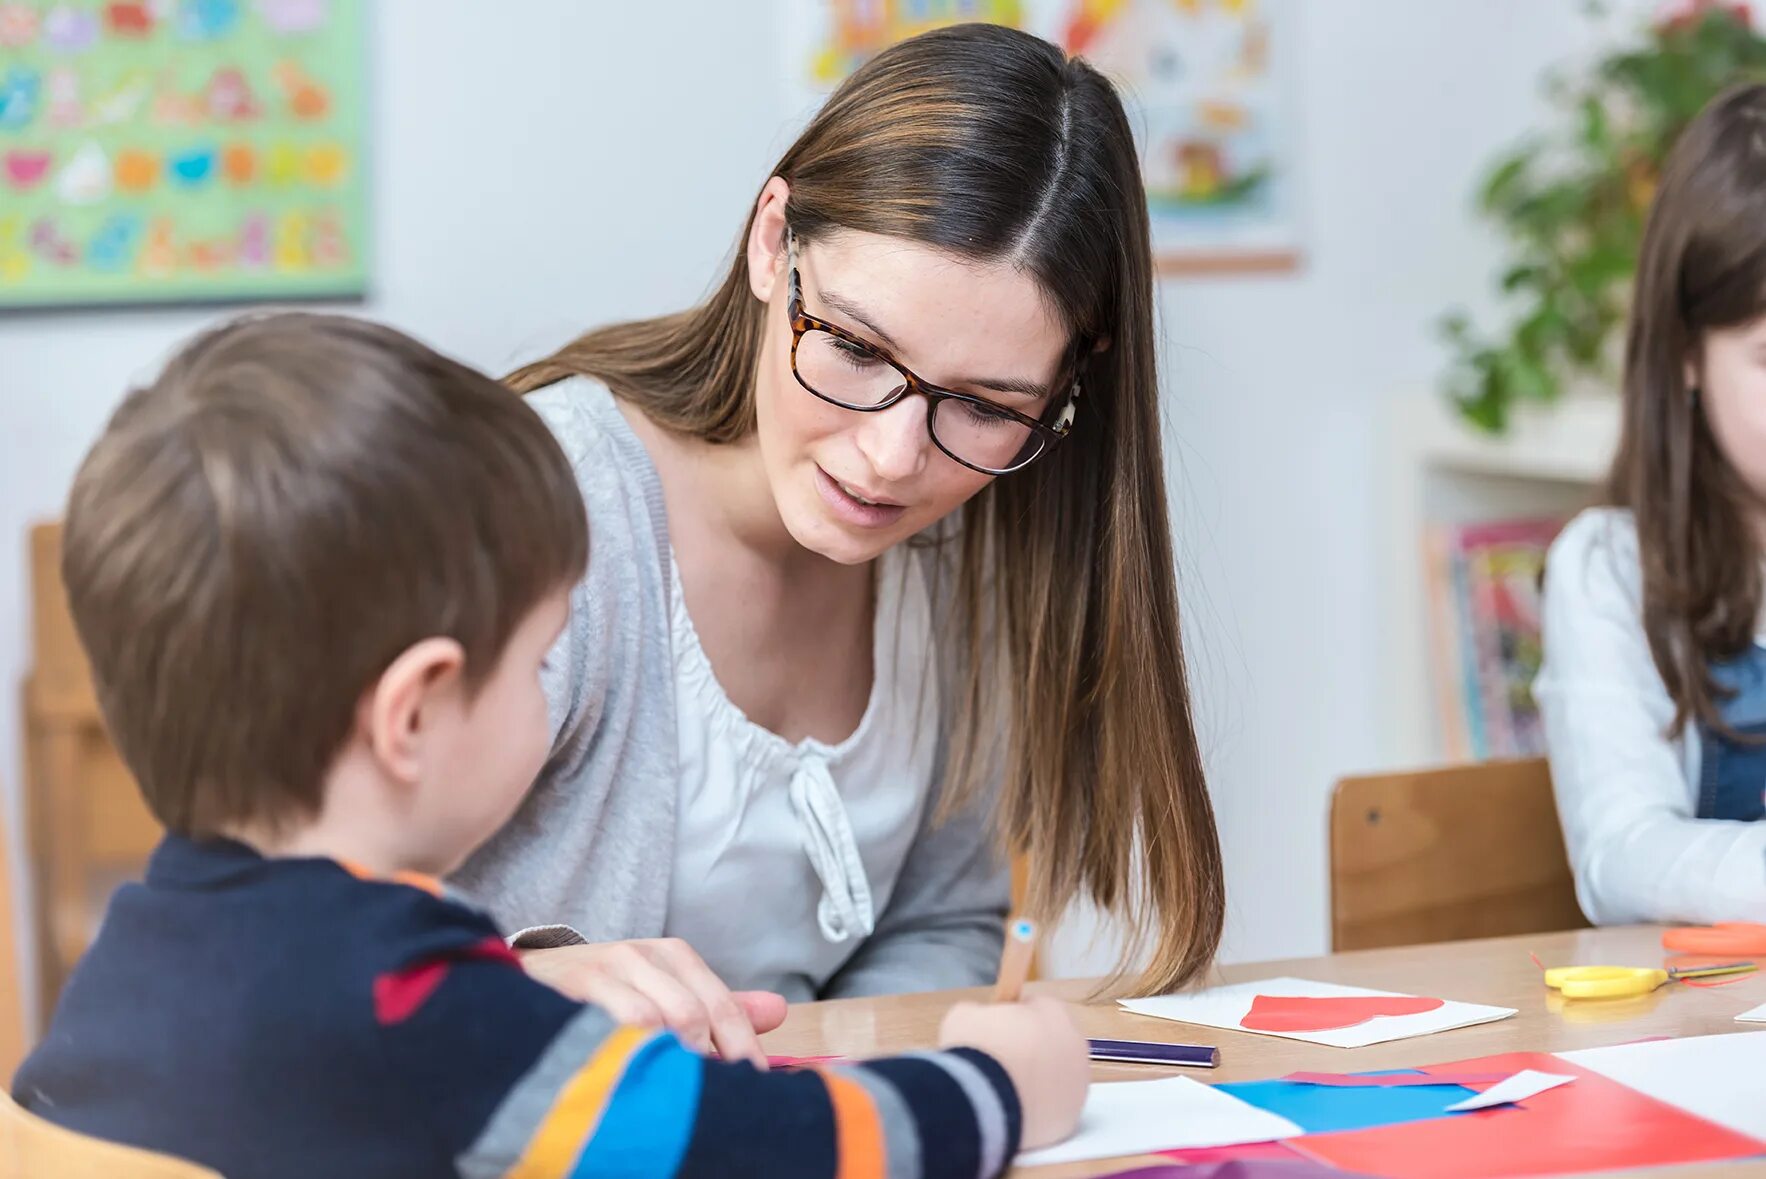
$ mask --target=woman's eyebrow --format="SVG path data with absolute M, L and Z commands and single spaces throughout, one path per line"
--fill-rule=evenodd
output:
M 860 305 L 836 291 L 823 290 L 818 292 L 820 302 L 833 310 L 863 326 L 891 350 L 900 351 L 900 346 L 889 333 L 875 323 Z M 969 378 L 954 383 L 963 386 L 971 386 L 991 391 L 1037 399 L 1048 397 L 1051 391 L 1047 383 L 1028 379 L 1008 378 Z
M 835 291 L 823 289 L 819 293 L 820 301 L 839 313 L 856 321 L 876 336 L 886 345 L 892 349 L 899 350 L 900 346 L 886 331 L 873 322 L 859 305 Z
M 1002 378 L 971 378 L 957 382 L 961 385 L 973 386 L 1003 393 L 1020 395 L 1029 398 L 1040 399 L 1050 395 L 1050 388 L 1047 383 L 1024 379 Z

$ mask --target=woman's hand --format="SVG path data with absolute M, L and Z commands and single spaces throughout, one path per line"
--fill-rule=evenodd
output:
M 731 992 L 686 942 L 670 937 L 517 951 L 527 974 L 574 999 L 600 1006 L 621 1023 L 666 1027 L 702 1054 L 715 1051 L 726 1060 L 748 1060 L 764 1070 L 767 1060 L 756 1037 L 781 1025 L 787 1012 L 784 997 L 765 991 Z

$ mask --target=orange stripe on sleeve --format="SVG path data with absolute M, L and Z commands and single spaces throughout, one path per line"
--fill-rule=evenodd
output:
M 835 1119 L 838 1160 L 837 1179 L 886 1179 L 886 1148 L 880 1117 L 872 1098 L 859 1083 L 829 1071 L 816 1069 L 828 1089 Z
M 506 1179 L 558 1179 L 569 1174 L 596 1128 L 627 1065 L 634 1053 L 657 1033 L 651 1029 L 621 1025 L 613 1031 L 585 1067 L 560 1088 L 559 1095 L 532 1138 L 517 1165 L 508 1174 Z

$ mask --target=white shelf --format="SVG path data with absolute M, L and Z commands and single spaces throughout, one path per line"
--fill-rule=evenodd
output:
M 1620 399 L 1613 391 L 1585 389 L 1568 394 L 1553 406 L 1528 405 L 1515 413 L 1504 436 L 1491 437 L 1463 422 L 1452 405 L 1435 390 L 1412 388 L 1390 401 L 1385 434 L 1386 483 L 1381 496 L 1386 575 L 1381 588 L 1384 610 L 1391 623 L 1384 638 L 1385 698 L 1382 703 L 1384 758 L 1392 764 L 1432 764 L 1444 758 L 1429 666 L 1427 604 L 1421 555 L 1422 538 L 1429 524 L 1546 515 L 1566 516 L 1593 502 L 1610 464 L 1620 432 Z
M 1400 404 L 1401 424 L 1396 441 L 1401 453 L 1426 466 L 1471 474 L 1588 485 L 1603 481 L 1618 441 L 1620 422 L 1620 400 L 1614 393 L 1588 392 L 1568 394 L 1553 406 L 1525 405 L 1515 412 L 1506 433 L 1498 438 L 1484 434 L 1464 422 L 1446 399 L 1433 392 L 1408 397 Z

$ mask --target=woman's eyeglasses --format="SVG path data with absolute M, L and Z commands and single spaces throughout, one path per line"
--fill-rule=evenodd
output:
M 793 334 L 791 360 L 794 377 L 804 389 L 827 402 L 860 413 L 886 410 L 910 394 L 920 394 L 928 400 L 927 427 L 933 443 L 954 461 L 984 474 L 1001 475 L 1022 469 L 1046 453 L 1071 430 L 1077 385 L 1061 403 L 1061 414 L 1052 425 L 979 396 L 947 390 L 924 381 L 885 353 L 847 330 L 804 312 L 795 234 L 787 231 L 789 278 L 788 314 Z

